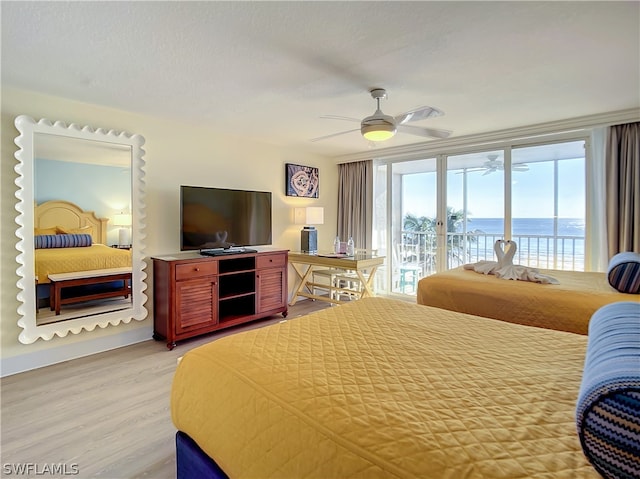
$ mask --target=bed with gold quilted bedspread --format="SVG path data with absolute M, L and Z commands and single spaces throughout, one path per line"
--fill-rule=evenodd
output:
M 632 295 L 618 292 L 608 283 L 606 273 L 550 270 L 539 269 L 540 273 L 557 279 L 560 284 L 543 284 L 525 281 L 506 280 L 464 269 L 461 267 L 422 278 L 418 283 L 417 302 L 424 305 L 527 325 L 587 335 L 590 318 L 596 310 L 605 305 L 613 302 L 638 300 Z
M 383 298 L 367 298 L 277 324 L 223 338 L 187 352 L 177 367 L 172 389 L 171 408 L 174 425 L 188 436 L 232 478 L 361 478 L 365 479 L 386 478 L 582 478 L 599 477 L 584 458 L 576 432 L 574 414 L 587 341 L 584 336 L 529 327 Z
M 131 251 L 127 250 L 114 248 L 101 244 L 94 244 L 88 247 L 40 249 L 35 250 L 36 277 L 38 278 L 38 284 L 49 283 L 48 275 L 52 274 L 95 270 L 126 267 L 131 267 Z

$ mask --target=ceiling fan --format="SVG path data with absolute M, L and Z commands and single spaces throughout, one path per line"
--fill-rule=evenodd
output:
M 504 170 L 504 166 L 503 162 L 497 159 L 499 155 L 497 154 L 491 154 L 487 156 L 488 160 L 484 162 L 482 166 L 475 168 L 471 168 L 464 170 L 467 172 L 480 171 L 484 171 L 483 176 L 500 170 L 500 171 Z M 528 171 L 529 169 L 528 165 L 522 163 L 517 164 L 512 164 L 512 171 Z
M 372 115 L 361 120 L 354 118 L 332 115 L 320 116 L 324 119 L 331 119 L 342 120 L 360 123 L 360 128 L 348 130 L 312 139 L 314 142 L 349 133 L 359 130 L 365 139 L 375 142 L 387 140 L 393 137 L 397 131 L 429 138 L 448 138 L 452 132 L 448 130 L 436 129 L 407 125 L 407 123 L 414 122 L 443 115 L 443 111 L 427 106 L 420 107 L 395 116 L 385 115 L 380 108 L 380 100 L 387 97 L 386 90 L 381 88 L 373 88 L 370 93 L 377 103 L 377 109 Z

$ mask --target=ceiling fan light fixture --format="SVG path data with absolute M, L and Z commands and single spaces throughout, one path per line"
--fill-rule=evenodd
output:
M 394 118 L 383 114 L 375 115 L 364 119 L 361 124 L 361 132 L 365 139 L 372 141 L 384 141 L 393 137 L 397 130 Z
M 401 133 L 408 133 L 422 137 L 433 138 L 448 138 L 452 132 L 448 130 L 442 130 L 405 125 L 408 123 L 433 117 L 443 115 L 443 112 L 435 108 L 427 106 L 420 107 L 406 112 L 396 116 L 385 115 L 380 109 L 380 100 L 387 97 L 386 90 L 379 88 L 374 88 L 370 90 L 371 97 L 377 102 L 377 108 L 374 114 L 361 121 L 356 118 L 345 117 L 332 115 L 325 115 L 320 118 L 344 120 L 356 122 L 360 123 L 360 130 L 363 137 L 367 140 L 374 142 L 382 142 L 394 137 L 399 127 Z M 311 139 L 310 141 L 317 141 L 357 131 L 357 129 L 353 129 Z
M 364 138 L 370 141 L 384 141 L 389 139 L 393 137 L 396 132 L 395 128 L 383 125 L 378 126 L 364 126 L 361 130 Z

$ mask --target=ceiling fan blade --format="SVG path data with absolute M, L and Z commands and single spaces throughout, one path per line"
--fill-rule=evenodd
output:
M 447 138 L 451 135 L 452 131 L 446 130 L 427 128 L 414 126 L 404 125 L 398 125 L 398 130 L 402 132 L 424 137 L 431 138 L 437 138 L 442 139 Z
M 512 170 L 517 171 L 528 171 L 529 169 L 528 165 L 524 164 L 519 164 L 515 165 L 512 165 Z
M 483 173 L 482 177 L 483 176 L 487 175 L 496 171 L 496 169 L 495 168 L 491 168 L 489 169 L 484 173 Z
M 354 129 L 340 132 L 323 136 L 312 139 L 308 141 L 315 142 L 334 137 L 353 132 L 358 131 L 360 131 L 360 128 L 356 128 L 358 129 Z
M 444 112 L 438 109 L 431 107 L 427 106 L 423 106 L 398 115 L 395 118 L 398 125 L 404 124 L 410 122 L 418 121 L 426 119 L 444 115 Z
M 324 116 L 320 116 L 320 118 L 325 119 L 343 120 L 347 121 L 356 122 L 360 123 L 362 121 L 359 119 L 348 117 L 333 115 L 322 115 Z

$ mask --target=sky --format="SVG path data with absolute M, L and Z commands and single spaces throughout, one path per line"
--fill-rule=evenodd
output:
M 512 171 L 512 218 L 550 218 L 554 216 L 554 192 L 553 161 L 528 164 L 529 171 Z M 497 171 L 484 175 L 482 171 L 467 172 L 467 210 L 470 218 L 502 218 L 504 214 L 504 176 L 502 171 Z M 558 216 L 564 218 L 585 218 L 585 181 L 584 158 L 558 161 Z M 436 217 L 436 176 L 435 172 L 405 175 L 403 179 L 403 202 L 405 206 L 403 216 L 409 213 L 419 216 Z M 447 177 L 447 205 L 457 210 L 463 210 L 463 174 L 461 170 L 449 170 Z

